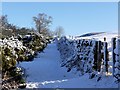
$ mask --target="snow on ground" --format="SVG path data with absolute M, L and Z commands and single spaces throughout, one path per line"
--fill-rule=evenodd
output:
M 104 76 L 103 79 L 98 82 L 95 80 L 98 78 L 90 79 L 89 80 L 88 74 L 81 76 L 79 76 L 70 72 L 67 72 L 66 68 L 60 67 L 60 58 L 59 51 L 58 51 L 55 43 L 51 43 L 53 44 L 49 44 L 44 51 L 44 53 L 39 53 L 39 55 L 31 62 L 23 62 L 19 64 L 26 69 L 26 72 L 28 76 L 26 80 L 27 80 L 27 88 L 117 88 L 118 86 L 119 85 L 115 84 L 114 80 L 112 76 Z
M 85 75 L 84 75 L 78 78 L 74 78 L 68 79 L 65 80 L 60 82 L 48 83 L 45 85 L 44 84 L 40 86 L 43 88 L 117 88 L 118 86 L 118 85 L 114 83 L 114 78 L 113 80 L 112 76 L 108 76 L 107 78 L 107 76 L 103 78 L 103 79 L 98 82 L 97 82 L 96 78 L 92 79 L 89 79 L 87 74 Z
M 60 61 L 59 63 L 60 59 L 59 52 L 57 49 L 56 44 L 52 43 L 53 44 L 49 44 L 44 51 L 44 53 L 40 53 L 37 58 L 33 59 L 35 60 L 31 62 L 22 62 L 20 65 L 25 68 L 28 76 L 27 79 L 28 86 L 26 87 L 37 87 L 33 85 L 37 85 L 39 81 L 42 84 L 44 84 L 56 82 L 61 82 L 66 80 L 64 79 L 67 79 L 75 77 L 75 75 L 73 74 L 68 73 L 66 69 L 61 67 L 60 66 Z M 32 84 L 33 86 L 30 85 Z
M 111 38 L 119 36 L 118 35 L 118 33 L 104 32 L 106 33 L 103 33 L 95 35 L 88 36 L 84 37 L 79 37 L 75 39 L 82 39 L 80 38 L 84 39 L 88 39 L 89 37 L 89 39 L 94 38 L 98 40 L 104 41 L 104 37 L 106 37 L 106 41 L 109 42 L 111 42 Z

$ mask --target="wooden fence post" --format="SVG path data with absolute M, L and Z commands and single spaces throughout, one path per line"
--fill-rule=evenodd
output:
M 101 45 L 102 45 L 101 41 L 98 41 L 98 50 L 97 55 L 98 53 L 97 57 L 98 55 L 97 60 L 97 64 L 98 72 L 100 72 L 101 68 L 101 64 L 102 60 L 101 55 L 102 55 L 101 50 Z
M 114 77 L 115 67 L 115 55 L 114 50 L 116 47 L 116 38 L 112 38 L 112 55 L 113 67 L 113 75 Z
M 94 64 L 93 68 L 97 71 L 97 61 L 98 53 L 97 55 L 98 46 L 97 48 L 98 44 L 98 41 L 95 41 L 95 45 L 94 54 Z
M 107 42 L 104 42 L 104 62 L 105 68 L 105 72 L 108 72 L 108 53 L 107 46 Z

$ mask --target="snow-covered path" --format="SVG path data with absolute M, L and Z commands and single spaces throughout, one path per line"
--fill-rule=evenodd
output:
M 25 68 L 28 76 L 27 79 L 27 81 L 28 85 L 30 85 L 30 84 L 32 85 L 33 88 L 33 86 L 32 84 L 33 84 L 36 85 L 37 85 L 37 86 L 34 86 L 35 87 L 38 87 L 38 85 L 38 83 L 43 85 L 44 84 L 56 82 L 61 82 L 66 80 L 64 79 L 67 79 L 75 77 L 75 75 L 73 74 L 68 73 L 66 69 L 61 67 L 60 66 L 60 58 L 59 51 L 58 51 L 55 43 L 51 43 L 53 44 L 49 44 L 44 51 L 44 53 L 39 53 L 39 55 L 31 62 L 23 62 L 22 61 L 21 66 Z M 29 87 L 31 86 L 29 86 L 27 86 Z
M 39 53 L 39 54 L 33 61 L 29 62 L 24 62 L 20 63 L 21 66 L 25 68 L 28 76 L 27 77 L 27 88 L 116 88 L 119 86 L 114 82 L 114 78 L 111 76 L 104 76 L 99 82 L 95 81 L 97 80 L 97 78 L 91 79 L 89 79 L 89 75 L 87 74 L 84 75 L 80 77 L 76 74 L 70 73 L 72 72 L 67 72 L 66 68 L 60 67 L 60 56 L 59 51 L 58 51 L 55 43 L 52 43 L 48 45 L 44 51 L 44 53 Z

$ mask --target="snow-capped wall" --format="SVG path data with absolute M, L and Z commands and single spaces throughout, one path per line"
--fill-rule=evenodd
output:
M 96 40 L 94 39 L 82 39 L 74 40 L 70 40 L 65 37 L 62 37 L 60 40 L 59 39 L 57 44 L 58 48 L 59 52 L 60 50 L 60 54 L 62 59 L 61 66 L 64 66 L 68 68 L 67 72 L 68 70 L 68 72 L 72 69 L 74 68 L 82 74 L 86 73 L 90 72 L 88 73 L 92 72 L 93 69 L 92 69 L 94 65 L 94 61 L 95 49 L 96 48 L 95 45 Z

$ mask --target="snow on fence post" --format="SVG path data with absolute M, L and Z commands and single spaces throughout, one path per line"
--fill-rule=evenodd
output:
M 102 55 L 101 50 L 101 45 L 102 45 L 101 41 L 98 41 L 98 51 L 97 55 L 98 53 L 97 57 L 98 55 L 97 60 L 97 67 L 99 73 L 101 69 L 101 64 L 102 60 L 101 55 Z
M 105 72 L 108 72 L 108 53 L 107 46 L 107 42 L 104 42 L 104 62 L 105 68 Z
M 113 75 L 114 77 L 115 69 L 115 55 L 114 50 L 116 46 L 116 38 L 112 38 L 112 55 L 113 67 Z
M 118 84 L 120 81 L 120 38 L 119 38 L 115 41 L 117 41 L 116 44 L 116 49 L 114 51 L 116 55 L 115 66 L 115 71 L 114 76 L 117 80 Z

